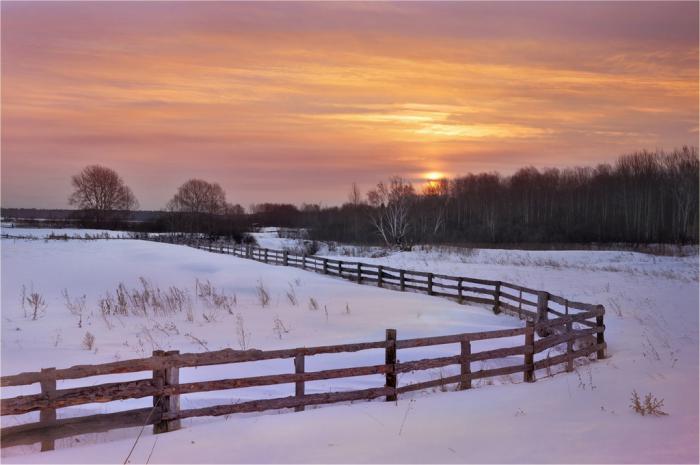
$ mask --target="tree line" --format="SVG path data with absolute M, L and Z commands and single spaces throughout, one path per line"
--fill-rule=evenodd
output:
M 451 179 L 429 181 L 420 192 L 409 182 L 397 176 L 380 183 L 366 194 L 366 202 L 358 203 L 351 201 L 340 207 L 307 213 L 305 223 L 315 238 L 345 242 L 366 242 L 364 238 L 373 231 L 377 240 L 400 248 L 417 243 L 612 243 L 698 243 L 698 193 L 700 165 L 696 147 L 684 147 L 671 152 L 643 151 L 621 156 L 614 164 L 600 164 L 596 167 L 554 168 L 539 170 L 533 167 L 522 168 L 509 177 L 494 173 L 469 174 Z M 349 198 L 356 197 L 353 187 Z
M 247 213 L 242 206 L 228 203 L 223 189 L 217 184 L 193 178 L 179 187 L 160 218 L 139 226 L 140 230 L 194 232 L 241 239 L 243 231 L 259 226 L 277 226 L 307 229 L 310 239 L 405 248 L 418 243 L 468 244 L 545 243 L 673 243 L 677 244 L 698 243 L 698 211 L 700 163 L 696 146 L 671 151 L 641 151 L 621 156 L 616 162 L 587 167 L 538 169 L 526 166 L 508 177 L 495 172 L 472 174 L 430 181 L 420 187 L 398 176 L 381 182 L 363 195 L 355 183 L 351 186 L 347 203 L 334 207 L 322 207 L 318 204 L 304 204 L 300 207 L 283 203 L 266 203 L 251 205 Z M 74 192 L 70 200 L 99 223 L 105 221 L 110 212 L 130 210 L 137 200 L 116 173 L 110 176 L 93 166 L 73 177 Z M 92 184 L 100 184 L 103 189 L 122 192 L 103 193 Z M 104 199 L 114 199 L 108 207 Z

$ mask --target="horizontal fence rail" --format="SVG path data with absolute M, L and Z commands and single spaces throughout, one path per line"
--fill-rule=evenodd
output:
M 536 371 L 564 363 L 566 371 L 573 371 L 575 359 L 596 354 L 598 359 L 605 358 L 604 306 L 572 301 L 548 293 L 504 282 L 399 269 L 387 266 L 337 260 L 256 247 L 183 241 L 170 236 L 149 239 L 161 242 L 182 243 L 202 249 L 278 265 L 291 266 L 352 280 L 358 283 L 405 290 L 409 289 L 437 296 L 490 305 L 495 313 L 509 313 L 525 320 L 525 327 L 398 340 L 396 330 L 387 329 L 384 340 L 335 345 L 274 350 L 240 350 L 226 349 L 202 353 L 187 353 L 155 351 L 151 357 L 91 365 L 78 365 L 66 368 L 50 368 L 0 377 L 0 386 L 5 387 L 39 384 L 41 393 L 0 399 L 0 415 L 20 415 L 39 411 L 39 421 L 0 429 L 0 446 L 7 447 L 41 443 L 41 450 L 53 450 L 57 439 L 121 428 L 152 425 L 155 434 L 179 429 L 181 420 L 187 418 L 284 409 L 302 411 L 308 406 L 381 398 L 392 402 L 402 393 L 454 384 L 460 389 L 471 389 L 473 380 L 522 373 L 524 382 L 534 382 Z M 247 377 L 179 383 L 179 369 L 262 361 L 289 358 L 294 372 Z M 232 404 L 186 409 L 180 407 L 180 395 L 279 384 L 294 385 L 294 396 L 253 400 Z M 385 359 L 368 366 L 337 368 L 309 372 L 305 370 L 306 358 L 317 355 L 355 352 L 382 349 Z M 154 407 L 68 418 L 57 418 L 57 410 L 80 405 L 111 402 L 152 397 Z M 319 380 L 342 379 L 371 375 L 384 376 L 384 385 L 365 389 L 307 394 L 305 383 Z M 150 372 L 151 376 L 136 380 L 57 389 L 57 381 L 139 372 Z M 397 355 L 400 350 L 448 344 L 458 345 L 459 349 L 455 355 L 402 362 Z M 396 375 L 439 368 L 458 365 L 460 374 L 427 381 L 399 385 Z M 486 340 L 502 340 L 506 345 L 519 336 L 521 344 L 474 352 L 471 343 Z M 472 363 L 500 359 L 511 365 L 473 371 Z M 565 344 L 562 354 L 535 361 L 535 355 Z

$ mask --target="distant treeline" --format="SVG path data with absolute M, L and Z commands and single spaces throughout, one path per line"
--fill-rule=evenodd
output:
M 412 195 L 408 202 L 408 243 L 549 243 L 619 242 L 632 243 L 698 243 L 698 211 L 700 166 L 697 148 L 685 147 L 670 153 L 644 151 L 622 156 L 613 164 L 563 169 L 554 168 L 541 170 L 532 167 L 522 168 L 510 177 L 494 173 L 470 174 L 453 179 L 430 182 L 420 195 Z M 343 242 L 365 242 L 368 236 L 378 237 L 371 221 L 372 210 L 384 208 L 350 202 L 339 208 L 313 209 L 307 208 L 302 212 L 303 224 L 310 228 L 313 238 Z
M 221 208 L 205 210 L 191 208 L 187 211 L 115 212 L 96 223 L 89 211 L 61 210 L 38 210 L 18 209 L 2 209 L 3 218 L 41 218 L 88 227 L 161 232 L 198 232 L 241 240 L 244 231 L 263 226 L 306 228 L 311 239 L 361 244 L 385 244 L 402 248 L 419 243 L 466 244 L 626 243 L 635 244 L 663 243 L 698 244 L 700 163 L 696 147 L 686 147 L 669 153 L 644 151 L 622 156 L 613 164 L 562 169 L 526 167 L 509 176 L 492 173 L 470 174 L 454 178 L 431 181 L 419 189 L 397 176 L 362 195 L 354 184 L 351 188 L 348 202 L 338 207 L 322 207 L 316 204 L 305 204 L 300 207 L 289 204 L 265 203 L 252 205 L 246 213 L 242 207 L 223 202 Z

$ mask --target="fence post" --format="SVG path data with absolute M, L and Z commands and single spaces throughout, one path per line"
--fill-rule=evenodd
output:
M 535 323 L 527 320 L 525 330 L 525 344 L 524 367 L 524 382 L 535 382 L 534 373 L 534 333 Z
M 40 382 L 41 392 L 44 395 L 50 400 L 54 391 L 56 390 L 55 368 L 46 368 L 41 370 L 43 376 Z M 48 422 L 56 420 L 56 408 L 46 408 L 40 410 L 40 422 Z M 55 441 L 52 439 L 41 440 L 41 451 L 47 451 L 54 450 Z
M 360 284 L 361 284 L 362 280 L 362 272 L 361 265 L 362 265 L 359 261 L 357 264 L 357 283 Z
M 471 389 L 471 369 L 470 365 L 471 351 L 471 345 L 470 340 L 466 339 L 461 342 L 461 373 L 460 390 Z
M 463 278 L 459 277 L 461 278 L 458 278 L 458 294 L 459 302 L 461 305 L 464 301 L 463 290 L 462 285 L 463 287 Z
M 538 295 L 537 314 L 536 323 L 546 322 L 548 319 L 548 310 L 549 294 L 548 292 L 540 291 Z M 545 337 L 551 334 L 551 331 L 547 328 L 538 329 L 538 335 L 541 337 Z
M 388 394 L 386 397 L 386 401 L 397 401 L 397 395 L 396 391 L 397 385 L 396 362 L 396 329 L 386 329 L 386 336 L 385 364 L 390 366 L 386 374 L 386 378 L 385 387 L 393 389 L 393 394 Z
M 383 287 L 383 281 L 382 283 L 383 277 L 383 268 L 380 264 L 380 266 L 378 266 L 377 285 L 379 287 Z
M 302 255 L 302 269 L 306 269 L 306 255 L 304 252 Z
M 323 260 L 323 274 L 328 274 L 328 261 L 325 257 Z
M 268 263 L 268 250 L 266 247 L 264 250 L 264 263 Z
M 494 299 L 494 303 L 493 310 L 494 314 L 499 314 L 501 313 L 500 306 L 500 301 L 501 283 L 502 282 L 498 281 L 495 286 Z
M 153 370 L 153 383 L 155 387 L 176 386 L 179 384 L 179 367 L 168 367 L 166 368 Z M 158 406 L 157 410 L 161 415 L 169 413 L 174 414 L 178 414 L 180 407 L 180 397 L 177 393 L 176 395 L 157 395 L 153 396 L 153 403 L 154 407 Z M 153 428 L 154 434 L 163 433 L 180 429 L 180 420 L 162 420 L 154 424 Z M 154 357 L 162 357 L 179 354 L 179 351 L 171 351 L 165 352 L 161 350 L 157 350 L 152 352 Z
M 603 313 L 602 313 L 596 317 L 596 326 L 603 328 L 603 332 L 598 332 L 597 335 L 597 341 L 596 341 L 598 345 L 605 344 L 604 331 L 605 327 L 604 322 L 604 307 L 601 305 L 597 306 Z M 605 350 L 602 346 L 597 352 L 597 359 L 605 359 Z
M 433 273 L 428 273 L 427 280 L 427 285 L 428 295 L 433 295 Z
M 566 352 L 567 356 L 566 363 L 566 371 L 569 372 L 573 371 L 574 365 L 574 360 L 572 355 L 573 349 L 574 340 L 572 336 L 573 325 L 571 321 L 566 322 L 566 332 L 568 337 L 567 342 L 567 347 Z
M 283 251 L 283 264 L 284 266 L 288 266 L 288 251 L 284 250 L 286 251 Z
M 303 374 L 305 371 L 305 359 L 304 354 L 296 354 L 294 361 L 295 371 L 296 374 Z M 302 379 L 301 381 L 295 381 L 295 396 L 298 398 L 305 396 L 305 383 Z M 295 407 L 295 412 L 304 411 L 305 407 L 302 405 Z

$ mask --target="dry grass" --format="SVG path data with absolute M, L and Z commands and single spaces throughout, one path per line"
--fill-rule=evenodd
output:
M 646 394 L 643 403 L 635 389 L 632 393 L 630 408 L 636 412 L 643 416 L 666 416 L 669 414 L 662 410 L 665 400 L 657 398 L 650 393 Z
M 86 294 L 74 299 L 71 299 L 67 289 L 62 289 L 62 295 L 64 298 L 66 307 L 70 312 L 72 314 L 78 318 L 78 328 L 82 328 L 83 316 L 85 312 L 86 302 Z
M 315 298 L 311 297 L 310 296 L 308 307 L 309 305 L 309 310 L 315 311 L 319 309 L 319 304 L 317 300 Z
M 208 352 L 209 350 L 207 343 L 207 341 L 198 338 L 190 333 L 186 333 L 183 335 L 191 339 L 202 347 L 204 348 L 204 350 Z
M 270 301 L 270 296 L 263 282 L 259 280 L 255 290 L 259 303 L 263 308 L 269 305 Z
M 240 313 L 236 314 L 235 331 L 237 339 L 238 344 L 241 350 L 246 350 L 249 346 L 250 342 L 250 333 L 246 331 L 243 317 Z
M 279 339 L 282 339 L 282 335 L 288 333 L 289 333 L 289 331 L 281 320 L 278 315 L 276 315 L 273 321 L 273 332 L 277 335 Z
M 31 318 L 32 320 L 36 320 L 42 316 L 43 316 L 47 308 L 47 305 L 42 295 L 34 290 L 32 284 L 30 287 L 29 293 L 27 294 L 26 286 L 22 285 L 21 291 L 22 307 L 25 318 Z
M 286 291 L 286 296 L 289 302 L 292 306 L 296 306 L 298 303 L 298 299 L 294 288 L 290 282 L 289 284 L 289 289 L 290 290 Z
M 82 341 L 82 347 L 86 350 L 92 351 L 95 346 L 95 337 L 92 333 L 88 332 L 86 332 Z

